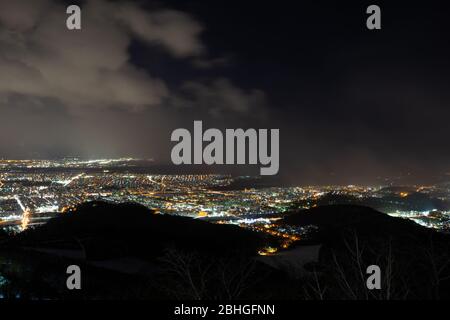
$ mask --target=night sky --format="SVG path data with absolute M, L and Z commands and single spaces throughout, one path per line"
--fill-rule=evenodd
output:
M 450 171 L 449 124 L 450 114 L 450 7 L 443 1 L 315 1 L 190 1 L 112 1 L 0 0 L 0 158 L 109 157 L 129 156 L 151 158 L 160 163 L 170 163 L 170 134 L 174 129 L 183 127 L 192 130 L 193 120 L 203 120 L 204 127 L 231 128 L 280 128 L 280 175 L 285 181 L 300 183 L 372 183 L 381 177 L 411 174 L 416 177 L 433 177 Z M 82 31 L 70 31 L 65 28 L 67 3 L 80 3 L 82 10 Z M 382 29 L 371 31 L 366 28 L 366 7 L 371 4 L 380 5 L 382 14 Z

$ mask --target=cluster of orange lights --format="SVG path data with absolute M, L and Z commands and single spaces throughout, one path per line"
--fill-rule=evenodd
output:
M 258 226 L 254 227 L 253 226 L 254 230 L 267 233 L 273 236 L 278 237 L 283 239 L 280 246 L 283 249 L 288 249 L 295 241 L 299 241 L 301 239 L 300 236 L 280 232 L 272 229 L 272 227 L 275 225 L 267 224 L 262 227 Z M 265 256 L 270 255 L 274 255 L 278 250 L 277 248 L 269 247 L 263 249 L 258 251 L 258 254 L 261 255 Z
M 275 254 L 278 250 L 277 248 L 271 247 L 266 247 L 258 251 L 258 254 L 262 256 L 266 256 Z
M 30 221 L 30 211 L 28 209 L 23 212 L 21 223 L 21 231 L 23 231 L 27 229 Z

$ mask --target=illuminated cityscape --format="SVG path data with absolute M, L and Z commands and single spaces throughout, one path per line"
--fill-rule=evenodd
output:
M 16 232 L 44 223 L 49 219 L 74 208 L 84 202 L 99 200 L 116 203 L 135 202 L 154 210 L 155 214 L 180 215 L 221 224 L 234 224 L 260 232 L 265 232 L 282 239 L 280 248 L 287 248 L 292 243 L 306 237 L 315 230 L 313 226 L 302 227 L 284 226 L 278 222 L 286 212 L 299 209 L 308 209 L 319 205 L 342 204 L 357 204 L 369 206 L 392 216 L 410 219 L 422 225 L 445 232 L 449 230 L 450 212 L 448 205 L 450 198 L 450 185 L 394 187 L 378 186 L 317 186 L 233 188 L 232 185 L 239 181 L 258 178 L 214 174 L 200 175 L 173 175 L 151 174 L 150 160 L 121 159 L 91 160 L 66 159 L 62 160 L 36 160 L 0 161 L 0 223 L 3 228 Z M 270 248 L 259 253 L 264 255 L 276 252 L 277 248 Z

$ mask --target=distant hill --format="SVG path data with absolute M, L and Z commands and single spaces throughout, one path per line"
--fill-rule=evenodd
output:
M 410 220 L 399 218 L 395 218 L 383 213 L 377 211 L 368 207 L 352 205 L 331 205 L 293 212 L 283 219 L 282 223 L 293 225 L 307 225 L 312 224 L 319 227 L 318 241 L 332 245 L 336 245 L 338 239 L 349 233 L 356 233 L 358 237 L 367 241 L 392 240 L 397 245 L 403 245 L 406 247 L 411 247 L 415 245 L 424 245 L 431 239 L 441 243 L 450 244 L 450 235 L 442 234 L 430 229 L 421 226 Z
M 408 220 L 394 218 L 368 207 L 355 205 L 327 205 L 299 211 L 293 212 L 283 219 L 283 223 L 294 225 L 314 224 L 323 229 L 341 229 L 347 227 L 362 229 L 367 229 L 367 231 L 379 232 L 382 231 L 386 232 L 391 228 L 412 229 L 416 232 L 425 232 L 427 229 L 420 227 L 416 224 Z M 380 230 L 376 227 L 382 227 Z
M 152 211 L 140 205 L 131 203 L 115 204 L 103 202 L 91 202 L 80 205 L 75 209 L 52 219 L 45 225 L 22 233 L 12 239 L 11 244 L 23 247 L 48 247 L 66 249 L 77 249 L 84 248 L 89 259 L 102 259 L 120 256 L 134 256 L 144 258 L 158 257 L 168 247 L 174 247 L 205 252 L 212 255 L 239 252 L 245 254 L 255 254 L 265 241 L 260 235 L 240 228 L 236 226 L 211 224 L 203 221 L 182 217 L 156 214 Z
M 415 211 L 445 210 L 444 211 L 450 210 L 450 202 L 434 198 L 433 198 L 426 194 L 418 192 L 411 192 L 406 196 L 402 197 L 399 195 L 388 193 L 382 197 L 367 197 L 361 198 L 349 195 L 344 195 L 332 193 L 328 193 L 313 202 L 318 206 L 337 205 L 346 205 L 365 206 L 379 210 L 383 212 L 393 212 L 397 210 L 406 211 L 414 210 Z M 299 201 L 299 205 L 303 205 L 305 204 Z
M 360 292 L 366 294 L 367 290 L 358 278 L 360 274 L 365 275 L 367 266 L 372 264 L 379 265 L 385 274 L 389 273 L 392 288 L 396 288 L 398 292 L 391 292 L 392 297 L 401 298 L 402 296 L 420 298 L 450 297 L 450 235 L 440 233 L 420 226 L 409 220 L 394 218 L 367 207 L 347 205 L 334 205 L 321 207 L 295 212 L 286 217 L 281 223 L 300 226 L 311 224 L 319 226 L 319 232 L 317 241 L 323 245 L 320 254 L 320 268 L 337 282 L 341 281 L 344 273 L 348 278 L 344 282 L 353 283 L 354 289 L 360 287 Z M 334 288 L 339 288 L 338 284 L 334 283 Z M 337 296 L 346 293 L 341 291 Z

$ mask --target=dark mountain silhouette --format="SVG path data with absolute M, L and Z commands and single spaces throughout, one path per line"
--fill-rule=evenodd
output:
M 436 232 L 418 225 L 411 221 L 398 218 L 394 218 L 367 207 L 347 205 L 334 205 L 314 208 L 293 213 L 284 219 L 283 223 L 294 225 L 304 225 L 313 224 L 319 226 L 319 231 L 317 241 L 323 245 L 320 254 L 319 269 L 327 275 L 328 280 L 336 291 L 335 295 L 350 298 L 366 298 L 367 290 L 365 286 L 366 266 L 371 265 L 379 265 L 384 274 L 385 288 L 390 285 L 391 293 L 383 292 L 385 299 L 389 293 L 391 298 L 435 298 L 450 297 L 450 235 Z M 340 292 L 339 284 L 348 283 L 355 289 Z
M 341 229 L 348 227 L 358 228 L 370 230 L 374 232 L 387 231 L 386 229 L 394 228 L 407 229 L 413 232 L 428 232 L 428 230 L 419 226 L 412 221 L 401 219 L 391 217 L 368 207 L 353 205 L 330 205 L 317 207 L 310 209 L 293 212 L 283 219 L 283 222 L 291 225 L 299 225 L 314 224 L 327 231 L 331 229 Z
M 258 248 L 262 246 L 265 240 L 258 234 L 245 230 L 236 226 L 211 224 L 203 221 L 183 217 L 153 214 L 154 212 L 140 205 L 131 203 L 115 204 L 103 202 L 90 202 L 81 205 L 74 209 L 56 218 L 52 219 L 46 224 L 38 228 L 29 230 L 20 234 L 12 239 L 11 244 L 23 247 L 47 247 L 65 249 L 83 249 L 86 253 L 88 259 L 103 259 L 121 256 L 132 256 L 144 258 L 159 257 L 167 247 L 175 247 L 203 252 L 213 255 L 237 252 L 250 255 L 256 253 Z
M 327 194 L 314 201 L 317 206 L 338 205 L 345 205 L 366 206 L 384 212 L 393 212 L 397 210 L 407 211 L 411 210 L 420 211 L 429 211 L 434 209 L 446 211 L 450 209 L 450 204 L 446 201 L 430 197 L 429 195 L 418 192 L 411 192 L 408 196 L 402 197 L 399 195 L 388 194 L 380 198 L 378 197 L 373 197 L 361 198 L 349 195 L 344 195 L 332 193 Z M 303 205 L 306 203 L 299 202 L 299 205 Z
M 254 272 L 254 257 L 259 249 L 272 241 L 267 236 L 230 225 L 218 225 L 194 219 L 175 216 L 159 215 L 141 205 L 129 203 L 115 204 L 100 202 L 90 202 L 82 205 L 49 221 L 46 225 L 31 229 L 9 238 L 6 243 L 1 244 L 0 259 L 11 262 L 0 266 L 0 271 L 12 284 L 0 289 L 0 294 L 14 297 L 18 294 L 25 298 L 42 299 L 153 299 L 184 298 L 188 299 L 231 298 L 243 295 L 249 282 L 253 282 L 257 275 L 265 274 L 267 268 L 263 265 L 258 265 L 258 272 Z M 68 291 L 65 284 L 67 266 L 72 264 L 80 265 L 83 272 L 84 289 L 78 292 Z

